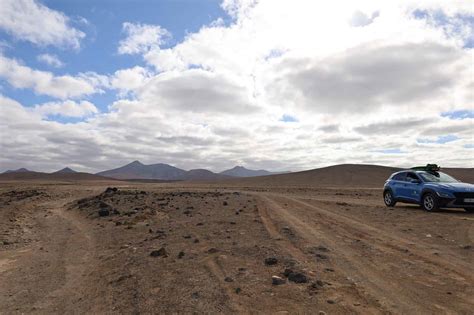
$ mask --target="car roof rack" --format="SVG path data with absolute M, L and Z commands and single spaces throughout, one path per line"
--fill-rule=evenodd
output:
M 440 171 L 441 168 L 436 164 L 427 164 L 426 166 L 422 166 L 414 167 L 410 168 L 413 170 L 424 171 L 429 171 L 433 172 Z

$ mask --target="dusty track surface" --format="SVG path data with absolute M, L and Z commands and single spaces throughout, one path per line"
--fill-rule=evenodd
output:
M 108 183 L 52 184 L 0 183 L 0 313 L 58 313 L 274 313 L 278 312 L 344 314 L 349 313 L 372 314 L 471 314 L 474 307 L 474 215 L 459 211 L 423 212 L 419 207 L 398 205 L 392 209 L 384 207 L 378 190 L 354 188 L 277 188 L 267 189 L 247 187 L 218 188 L 195 185 L 136 184 L 117 186 L 119 190 L 104 192 Z M 272 285 L 272 276 L 279 276 L 284 284 Z M 276 258 L 273 263 L 265 262 L 266 258 Z

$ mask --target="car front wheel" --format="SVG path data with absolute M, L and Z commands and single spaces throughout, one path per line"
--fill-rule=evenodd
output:
M 384 202 L 387 207 L 391 207 L 395 206 L 396 202 L 391 191 L 388 190 L 384 192 Z
M 436 195 L 432 193 L 427 193 L 423 196 L 422 201 L 422 206 L 424 210 L 431 212 L 437 211 L 439 208 L 439 204 L 438 199 Z

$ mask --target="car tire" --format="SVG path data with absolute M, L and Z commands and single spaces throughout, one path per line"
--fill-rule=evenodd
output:
M 430 212 L 434 212 L 438 210 L 439 208 L 439 201 L 437 197 L 434 193 L 427 193 L 423 195 L 421 205 L 424 210 Z
M 474 208 L 464 208 L 464 210 L 468 213 L 474 213 Z
M 395 206 L 396 202 L 396 201 L 391 191 L 389 190 L 388 190 L 384 192 L 384 202 L 387 207 L 391 207 Z

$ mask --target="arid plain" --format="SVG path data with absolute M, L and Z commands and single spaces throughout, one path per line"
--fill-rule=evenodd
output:
M 205 313 L 420 314 L 471 314 L 474 307 L 474 216 L 461 210 L 445 210 L 435 213 L 427 213 L 417 206 L 397 204 L 394 208 L 384 207 L 381 186 L 391 170 L 371 167 L 342 166 L 325 172 L 308 172 L 212 182 L 149 183 L 75 179 L 73 175 L 59 179 L 3 180 L 0 184 L 0 314 L 29 313 Z M 465 181 L 473 182 L 473 169 L 460 169 L 447 172 Z

